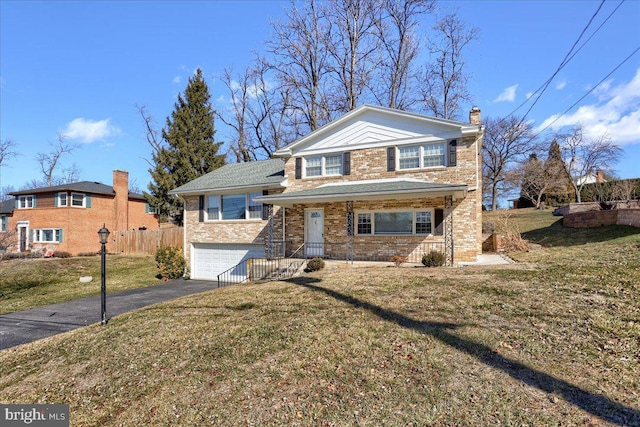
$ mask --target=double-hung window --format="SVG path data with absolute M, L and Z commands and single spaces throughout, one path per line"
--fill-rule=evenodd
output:
M 23 196 L 19 196 L 18 199 L 18 208 L 21 209 L 25 209 L 34 208 L 35 203 L 35 196 L 31 195 L 27 195 Z
M 390 235 L 426 235 L 433 234 L 433 210 L 427 210 L 397 211 L 385 211 L 359 212 L 357 215 L 357 235 L 377 235 L 381 236 Z
M 0 215 L 0 232 L 7 232 L 8 230 L 8 216 L 6 215 Z
M 86 205 L 85 199 L 85 195 L 80 193 L 71 193 L 71 206 L 76 207 L 85 207 Z
M 342 153 L 337 155 L 330 155 L 305 158 L 305 177 L 330 176 L 338 176 L 343 174 L 343 157 Z
M 57 206 L 60 207 L 67 207 L 68 205 L 68 194 L 65 192 L 60 192 L 62 193 L 57 193 Z
M 261 193 L 242 193 L 240 194 L 228 194 L 207 196 L 206 201 L 206 206 L 207 220 L 211 221 L 228 220 L 262 219 L 262 203 L 256 201 L 255 199 L 262 195 Z
M 414 146 L 400 147 L 398 149 L 398 170 L 409 169 L 414 169 L 444 166 L 446 165 L 446 158 L 445 153 L 446 149 L 446 145 L 443 141 L 442 143 L 433 143 Z

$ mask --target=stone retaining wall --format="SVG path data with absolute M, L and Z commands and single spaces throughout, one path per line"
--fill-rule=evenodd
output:
M 609 210 L 582 212 L 577 212 L 564 215 L 563 221 L 563 225 L 572 228 L 589 228 L 612 225 L 627 225 L 640 227 L 640 209 L 615 209 Z

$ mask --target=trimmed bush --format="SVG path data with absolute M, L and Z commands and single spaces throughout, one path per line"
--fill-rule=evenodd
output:
M 443 266 L 445 261 L 445 254 L 439 251 L 433 250 L 428 253 L 424 254 L 422 258 L 422 264 L 428 267 L 436 267 Z
M 90 257 L 97 256 L 100 254 L 97 252 L 82 252 L 77 255 L 80 257 Z
M 52 256 L 58 258 L 70 258 L 71 256 L 72 255 L 68 252 L 64 251 L 55 251 Z
M 186 262 L 184 258 L 182 248 L 170 246 L 159 248 L 155 256 L 156 263 L 160 273 L 160 278 L 164 280 L 175 279 L 183 276 L 185 272 Z
M 307 272 L 312 272 L 320 270 L 324 268 L 325 267 L 325 263 L 323 259 L 318 257 L 312 259 L 307 262 L 307 266 L 305 270 Z

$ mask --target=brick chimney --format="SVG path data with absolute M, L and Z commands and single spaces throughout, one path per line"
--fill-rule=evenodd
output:
M 121 231 L 128 230 L 128 172 L 125 171 L 113 170 L 113 188 L 115 192 L 114 209 L 114 214 L 116 229 L 115 231 Z
M 603 183 L 605 182 L 603 173 L 601 170 L 597 170 L 596 178 L 596 182 L 599 183 Z
M 469 123 L 479 125 L 481 124 L 481 111 L 479 107 L 475 106 L 473 106 L 469 114 Z

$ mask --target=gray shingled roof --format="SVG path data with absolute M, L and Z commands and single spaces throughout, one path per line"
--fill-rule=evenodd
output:
M 15 199 L 9 199 L 0 203 L 0 214 L 7 214 L 12 213 L 15 207 Z
M 436 197 L 447 194 L 460 193 L 465 193 L 468 189 L 467 185 L 443 183 L 432 183 L 414 180 L 376 180 L 368 182 L 359 182 L 335 184 L 327 184 L 311 189 L 293 192 L 287 192 L 276 195 L 260 197 L 258 200 L 264 203 L 272 203 L 278 205 L 290 205 L 294 203 L 303 203 L 356 200 L 391 198 L 424 197 Z
M 272 159 L 268 160 L 243 163 L 228 164 L 183 185 L 171 191 L 170 194 L 181 194 L 196 193 L 206 191 L 219 191 L 236 188 L 261 187 L 275 187 L 280 185 L 284 179 L 284 160 L 280 159 Z
M 82 193 L 96 194 L 111 195 L 115 195 L 115 191 L 112 186 L 109 186 L 98 182 L 84 181 L 71 183 L 48 187 L 44 187 L 32 189 L 16 191 L 8 193 L 15 196 L 67 191 L 72 191 Z M 129 192 L 129 198 L 134 199 L 145 200 L 145 195 Z

